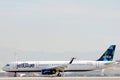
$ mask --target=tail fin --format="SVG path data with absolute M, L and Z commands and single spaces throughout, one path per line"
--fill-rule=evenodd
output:
M 116 45 L 111 45 L 105 52 L 97 61 L 112 61 L 114 56 L 115 49 Z

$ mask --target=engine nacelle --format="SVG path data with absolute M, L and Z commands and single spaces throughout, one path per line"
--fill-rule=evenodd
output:
M 43 75 L 49 75 L 56 74 L 56 70 L 54 69 L 43 69 L 42 72 Z

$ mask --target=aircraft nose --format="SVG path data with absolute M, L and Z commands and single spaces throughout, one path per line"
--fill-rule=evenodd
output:
M 1 70 L 6 71 L 6 67 L 5 66 L 1 68 L 3 69 Z
M 9 69 L 9 68 L 5 66 L 1 69 L 4 71 L 8 71 Z

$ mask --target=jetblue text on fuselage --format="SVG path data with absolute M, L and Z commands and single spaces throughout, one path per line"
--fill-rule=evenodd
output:
M 36 66 L 34 64 L 22 63 L 21 64 L 17 64 L 17 68 L 34 68 Z

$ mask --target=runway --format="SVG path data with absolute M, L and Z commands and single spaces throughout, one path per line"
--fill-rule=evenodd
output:
M 1 78 L 0 79 L 1 80 L 120 80 L 120 77 L 3 77 Z

